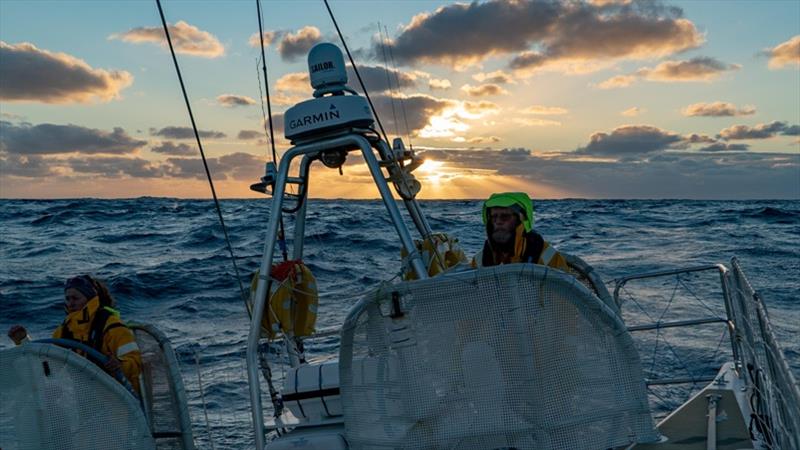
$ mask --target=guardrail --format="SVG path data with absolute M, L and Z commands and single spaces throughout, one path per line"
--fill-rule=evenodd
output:
M 737 259 L 733 257 L 730 270 L 722 264 L 715 264 L 633 275 L 618 279 L 615 284 L 613 296 L 615 302 L 621 306 L 620 292 L 629 281 L 708 271 L 718 271 L 725 309 L 726 318 L 708 317 L 667 322 L 660 321 L 627 327 L 630 332 L 644 331 L 678 327 L 690 327 L 716 323 L 725 323 L 728 329 L 733 359 L 739 377 L 745 381 L 751 392 L 750 404 L 753 410 L 751 433 L 759 433 L 771 449 L 800 449 L 800 389 L 778 344 L 771 326 L 765 304 L 746 278 Z M 711 381 L 705 377 L 680 377 L 647 380 L 648 385 L 684 384 Z

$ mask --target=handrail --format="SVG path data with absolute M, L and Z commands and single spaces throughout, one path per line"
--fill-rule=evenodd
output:
M 670 270 L 635 274 L 620 278 L 616 280 L 613 296 L 614 302 L 621 307 L 621 303 L 619 297 L 620 291 L 628 282 L 633 280 L 655 278 L 686 273 L 690 273 L 713 270 L 717 270 L 719 273 L 724 305 L 726 312 L 727 318 L 726 322 L 728 327 L 730 343 L 734 361 L 737 369 L 741 368 L 741 350 L 739 341 L 737 338 L 736 319 L 730 293 L 729 282 L 729 270 L 724 264 L 717 263 L 699 266 L 695 266 Z M 709 322 L 702 321 L 699 323 L 688 323 L 683 326 L 695 325 Z M 630 332 L 637 330 L 629 328 Z M 650 329 L 656 329 L 659 327 L 654 327 Z
M 74 350 L 79 350 L 86 353 L 86 357 L 96 364 L 104 366 L 109 360 L 109 357 L 91 347 L 80 342 L 69 339 L 57 338 L 49 338 L 32 341 L 34 343 L 53 344 L 62 347 Z M 140 398 L 122 371 L 118 369 L 111 374 L 109 374 L 124 386 L 138 401 Z

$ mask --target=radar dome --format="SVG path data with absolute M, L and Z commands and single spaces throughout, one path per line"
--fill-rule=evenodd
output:
M 333 92 L 332 87 L 338 87 L 345 88 L 348 80 L 343 56 L 341 50 L 335 45 L 331 43 L 321 43 L 314 46 L 310 51 L 308 57 L 308 65 L 311 85 L 316 90 L 323 90 L 327 92 Z

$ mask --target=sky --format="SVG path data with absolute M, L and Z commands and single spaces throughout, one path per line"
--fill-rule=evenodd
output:
M 493 0 L 468 3 L 432 1 L 334 1 L 330 3 L 390 139 L 398 135 L 427 161 L 414 173 L 423 185 L 420 198 L 482 198 L 499 191 L 525 191 L 535 198 L 800 199 L 800 1 L 781 1 Z M 34 1 L 0 0 L 0 198 L 136 197 L 151 196 L 206 198 L 210 193 L 155 1 Z M 264 125 L 264 92 L 255 1 L 162 1 L 163 7 L 217 192 L 223 198 L 261 197 L 248 189 L 260 177 L 271 154 Z M 322 1 L 262 1 L 270 98 L 278 156 L 292 146 L 283 136 L 283 112 L 295 103 L 311 98 L 305 55 L 314 44 L 326 41 L 341 45 Z M 311 198 L 378 198 L 378 194 L 361 159 L 351 156 L 340 172 L 319 165 L 312 168 Z M 360 90 L 351 73 L 351 86 Z

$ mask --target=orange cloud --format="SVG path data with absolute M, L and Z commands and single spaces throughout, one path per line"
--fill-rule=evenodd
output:
M 215 58 L 223 56 L 225 52 L 224 47 L 215 36 L 183 21 L 179 21 L 173 25 L 168 25 L 170 36 L 176 53 L 207 58 Z M 154 43 L 159 44 L 163 47 L 167 46 L 166 38 L 162 27 L 138 27 L 123 33 L 110 35 L 110 39 L 119 39 L 125 42 L 134 43 Z
M 460 89 L 468 95 L 474 97 L 492 96 L 501 95 L 507 95 L 509 91 L 507 91 L 498 85 L 494 84 L 485 84 L 477 86 L 473 86 L 466 84 Z
M 0 100 L 18 102 L 34 102 L 59 104 L 66 103 L 85 103 L 95 100 L 106 102 L 120 97 L 120 92 L 133 83 L 133 76 L 125 71 L 109 71 L 90 67 L 85 61 L 64 53 L 56 53 L 40 49 L 30 43 L 23 43 L 12 45 L 0 41 L 0 95 Z
M 228 94 L 224 94 L 217 97 L 217 101 L 220 105 L 228 107 L 245 106 L 253 105 L 257 102 L 248 96 Z
M 700 103 L 691 104 L 682 110 L 682 115 L 687 116 L 726 117 L 733 116 L 739 116 L 755 114 L 755 108 L 751 106 L 747 106 L 737 109 L 736 105 L 726 102 Z
M 788 65 L 792 65 L 800 67 L 800 35 L 797 35 L 787 41 L 780 44 L 773 48 L 768 50 L 767 52 L 771 57 L 769 61 L 769 67 L 772 69 L 777 69 L 782 68 Z
M 560 107 L 551 107 L 539 105 L 535 105 L 522 109 L 520 112 L 524 114 L 539 115 L 563 115 L 568 113 L 567 109 Z
M 554 2 L 542 0 L 492 0 L 484 2 L 458 3 L 438 8 L 435 12 L 417 15 L 388 46 L 400 64 L 430 63 L 447 65 L 458 68 L 480 63 L 490 57 L 510 54 L 515 55 L 508 67 L 516 71 L 528 72 L 544 67 L 571 61 L 581 62 L 614 59 L 651 59 L 698 47 L 705 40 L 692 22 L 683 18 L 680 8 L 664 8 L 644 2 L 633 7 L 621 4 L 589 4 L 578 2 Z M 372 53 L 379 55 L 377 44 Z

